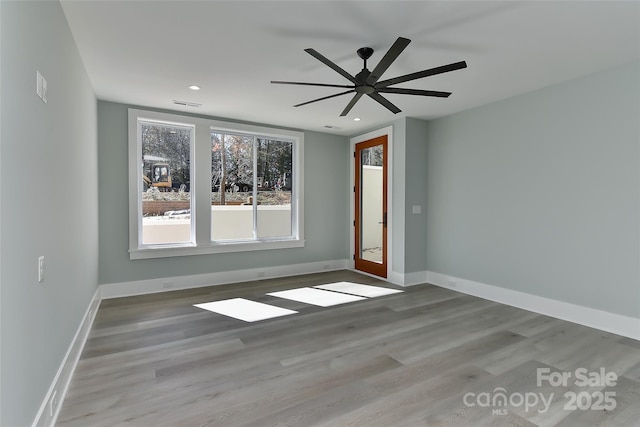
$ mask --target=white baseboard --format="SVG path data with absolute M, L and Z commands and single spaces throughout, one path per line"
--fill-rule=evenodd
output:
M 153 279 L 100 285 L 101 299 L 106 299 L 187 289 L 265 279 L 291 276 L 346 269 L 349 261 L 344 259 L 278 266 L 219 272 L 205 274 Z
M 573 304 L 482 283 L 472 281 L 428 271 L 426 282 L 439 286 L 482 298 L 564 320 L 634 339 L 640 340 L 640 319 Z
M 426 283 L 427 281 L 427 272 L 425 271 L 416 272 L 408 273 L 400 273 L 392 271 L 387 279 L 390 282 L 399 286 L 407 287 Z
M 73 375 L 90 331 L 101 299 L 99 287 L 95 292 L 84 315 L 82 320 L 65 355 L 33 423 L 31 427 L 53 427 L 57 419 Z M 51 402 L 54 397 L 57 403 L 51 413 Z

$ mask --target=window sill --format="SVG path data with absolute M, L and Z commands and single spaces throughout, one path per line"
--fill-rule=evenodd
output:
M 304 247 L 305 240 L 301 239 L 289 239 L 285 240 L 263 241 L 232 242 L 226 243 L 211 243 L 208 245 L 197 245 L 187 244 L 178 246 L 150 247 L 135 249 L 131 249 L 129 252 L 130 259 L 147 259 L 211 254 L 241 252 L 265 250 L 295 248 Z

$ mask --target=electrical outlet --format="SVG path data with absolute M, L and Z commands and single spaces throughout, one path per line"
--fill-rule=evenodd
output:
M 41 73 L 37 70 L 36 88 L 36 92 L 39 98 L 45 103 L 47 103 L 47 82 L 46 80 Z
M 41 255 L 38 259 L 38 282 L 42 282 L 44 280 L 45 270 L 45 257 Z
M 48 87 L 46 79 L 45 80 L 43 76 L 42 81 L 42 100 L 46 105 L 47 101 L 47 89 Z
M 39 73 L 41 72 L 37 71 L 36 88 L 36 92 L 38 96 L 38 97 L 42 99 L 43 83 L 43 76 Z
M 57 390 L 54 390 L 51 398 L 49 404 L 49 417 L 53 417 L 54 414 L 58 404 Z
M 163 286 L 164 289 L 168 289 L 173 288 L 174 284 L 172 281 L 165 281 L 162 286 Z

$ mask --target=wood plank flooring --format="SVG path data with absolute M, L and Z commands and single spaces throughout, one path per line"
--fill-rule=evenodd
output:
M 341 271 L 108 300 L 102 302 L 56 425 L 67 426 L 331 426 L 640 426 L 640 342 L 426 284 L 405 288 L 405 292 L 326 308 L 318 307 L 265 295 L 270 292 L 343 281 L 390 287 L 387 283 L 349 271 Z M 194 304 L 239 297 L 294 310 L 299 314 L 250 323 L 195 308 Z M 616 374 L 616 384 L 575 384 L 580 367 L 589 375 L 602 370 Z M 538 369 L 572 376 L 562 385 L 538 380 Z M 604 410 L 592 410 L 592 404 L 605 404 L 604 395 L 614 402 Z

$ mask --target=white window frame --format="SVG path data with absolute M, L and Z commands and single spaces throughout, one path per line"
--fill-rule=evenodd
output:
M 135 109 L 129 109 L 129 249 L 130 259 L 142 259 L 275 249 L 304 247 L 304 184 L 303 180 L 304 134 L 298 131 L 227 122 L 211 119 Z M 292 218 L 292 237 L 248 240 L 211 241 L 211 131 L 220 132 L 239 133 L 274 139 L 281 139 L 293 142 L 293 188 L 291 204 Z M 157 245 L 143 245 L 141 241 L 142 178 L 139 163 L 142 151 L 141 142 L 138 137 L 138 120 L 146 120 L 186 126 L 194 125 L 195 137 L 191 146 L 190 181 L 192 241 L 188 243 Z

